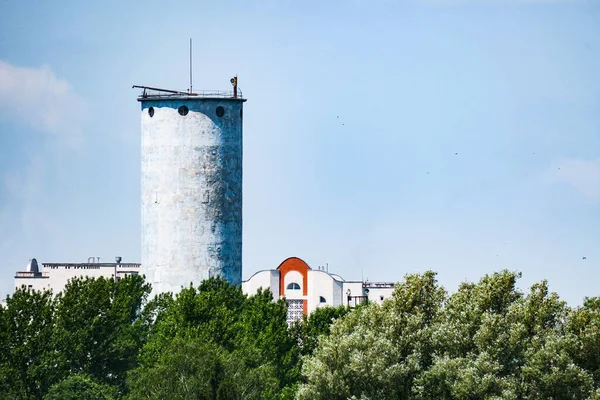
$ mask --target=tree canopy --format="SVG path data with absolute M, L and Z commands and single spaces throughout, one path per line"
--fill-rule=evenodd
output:
M 435 272 L 407 275 L 383 304 L 366 304 L 355 309 L 326 307 L 317 309 L 298 323 L 288 326 L 285 299 L 274 299 L 270 292 L 261 290 L 249 296 L 220 278 L 212 278 L 175 294 L 166 293 L 149 300 L 150 286 L 138 275 L 116 281 L 111 279 L 73 279 L 59 295 L 20 288 L 0 306 L 0 399 L 197 399 L 216 400 L 257 399 L 275 400 L 308 399 L 394 399 L 439 400 L 518 399 L 523 400 L 600 399 L 600 297 L 587 298 L 581 307 L 571 308 L 550 290 L 546 281 L 536 283 L 523 293 L 517 286 L 520 273 L 505 271 L 483 276 L 478 283 L 465 282 L 451 295 L 438 282 Z
M 534 284 L 527 294 L 519 292 L 516 283 L 521 274 L 506 271 L 482 277 L 477 284 L 465 283 L 451 296 L 438 284 L 434 272 L 408 276 L 397 287 L 392 297 L 381 306 L 373 304 L 353 312 L 333 325 L 330 335 L 322 340 L 312 356 L 305 359 L 303 371 L 306 381 L 297 393 L 299 399 L 494 399 L 580 399 L 597 398 L 599 383 L 598 377 L 600 332 L 598 298 L 587 299 L 583 307 L 572 310 L 554 293 L 550 293 L 546 281 Z

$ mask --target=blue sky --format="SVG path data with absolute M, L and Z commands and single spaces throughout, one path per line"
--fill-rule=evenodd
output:
M 0 295 L 11 291 L 14 271 L 23 269 L 31 256 L 41 262 L 84 261 L 92 255 L 111 262 L 118 254 L 125 261 L 140 260 L 140 112 L 133 84 L 183 89 L 188 85 L 188 39 L 194 39 L 194 88 L 228 89 L 230 77 L 236 73 L 246 98 L 244 118 L 244 278 L 261 269 L 274 268 L 288 256 L 300 256 L 312 266 L 324 265 L 348 279 L 400 280 L 404 274 L 432 269 L 439 272 L 439 280 L 452 292 L 458 284 L 504 268 L 523 272 L 522 289 L 544 278 L 570 305 L 580 304 L 584 296 L 600 295 L 600 28 L 600 1 L 567 0 L 282 1 L 91 2 L 71 1 L 0 1 L 0 179 Z

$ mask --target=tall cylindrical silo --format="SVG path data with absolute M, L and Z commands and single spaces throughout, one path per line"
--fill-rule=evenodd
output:
M 164 96 L 143 95 L 139 99 L 142 106 L 142 169 L 142 271 L 152 286 L 153 294 L 178 291 L 192 283 L 195 287 L 203 280 L 213 276 L 220 276 L 235 284 L 241 284 L 242 264 L 242 164 L 243 152 L 242 127 L 244 99 L 229 97 L 203 97 L 181 94 Z

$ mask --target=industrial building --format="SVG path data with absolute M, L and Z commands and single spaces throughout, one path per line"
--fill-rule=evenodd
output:
M 320 307 L 345 305 L 351 307 L 367 302 L 381 303 L 393 293 L 394 283 L 384 282 L 347 281 L 323 268 L 311 269 L 301 258 L 289 257 L 275 269 L 259 271 L 242 283 L 242 223 L 243 105 L 245 101 L 234 77 L 230 80 L 234 89 L 230 92 L 193 92 L 191 84 L 187 93 L 144 86 L 133 86 L 144 90 L 137 100 L 141 103 L 141 264 L 125 263 L 118 257 L 115 263 L 100 263 L 100 259 L 90 258 L 87 263 L 45 263 L 40 267 L 35 259 L 30 260 L 25 271 L 15 272 L 15 288 L 25 285 L 29 289 L 62 291 L 70 278 L 88 276 L 118 279 L 127 275 L 142 273 L 152 286 L 151 296 L 166 292 L 176 293 L 191 283 L 196 286 L 205 279 L 218 276 L 242 287 L 244 294 L 253 295 L 259 288 L 269 289 L 277 300 L 285 297 L 288 303 L 288 323 L 292 322 Z
M 255 294 L 259 288 L 268 289 L 272 292 L 275 300 L 285 297 L 288 304 L 288 323 L 301 319 L 303 314 L 309 314 L 319 307 L 331 306 L 335 307 L 343 305 L 353 308 L 360 304 L 368 302 L 381 304 L 384 300 L 392 295 L 395 283 L 384 282 L 346 281 L 341 276 L 330 273 L 323 268 L 311 269 L 306 262 L 296 257 L 291 257 L 282 262 L 276 269 L 258 271 L 247 280 L 242 283 L 243 292 L 248 295 Z
M 117 279 L 140 272 L 140 263 L 122 263 L 120 257 L 117 257 L 115 263 L 101 263 L 98 257 L 90 257 L 86 263 L 43 263 L 41 268 L 35 258 L 31 259 L 28 263 L 25 271 L 16 271 L 14 278 L 14 284 L 16 289 L 22 286 L 35 290 L 52 290 L 54 294 L 62 291 L 69 280 L 75 277 L 85 277 L 96 278 L 100 277 Z
M 381 304 L 386 298 L 390 297 L 394 289 L 394 283 L 386 282 L 348 281 L 336 274 L 332 274 L 322 267 L 311 269 L 306 262 L 296 257 L 290 257 L 281 263 L 277 268 L 258 271 L 240 285 L 245 295 L 254 295 L 259 289 L 272 291 L 274 300 L 285 298 L 288 304 L 288 324 L 299 319 L 320 307 L 345 305 L 353 308 L 360 304 L 368 302 Z M 92 257 L 85 263 L 43 263 L 41 268 L 35 258 L 30 260 L 25 271 L 15 272 L 15 289 L 23 286 L 35 290 L 52 290 L 54 294 L 62 291 L 69 280 L 75 277 L 102 277 L 119 279 L 128 275 L 140 273 L 141 265 L 137 263 L 122 263 L 118 256 L 115 263 L 101 263 L 99 259 Z M 182 285 L 189 286 L 189 282 Z
M 137 100 L 141 103 L 141 152 L 142 270 L 153 289 L 153 294 L 178 291 L 191 282 L 197 284 L 210 277 L 220 276 L 235 284 L 240 284 L 242 279 L 242 175 L 243 149 L 242 128 L 244 99 L 237 87 L 237 76 L 231 79 L 234 90 L 230 92 L 191 92 L 181 92 L 143 86 L 133 86 L 144 90 Z

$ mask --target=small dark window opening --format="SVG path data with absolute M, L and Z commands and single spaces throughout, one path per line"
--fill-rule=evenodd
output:
M 300 285 L 297 283 L 293 282 L 289 284 L 288 283 L 287 288 L 289 290 L 300 290 Z
M 223 116 L 225 112 L 224 108 L 222 106 L 218 106 L 216 109 L 216 115 L 219 117 L 223 117 Z
M 320 296 L 320 303 L 326 303 L 326 299 L 322 296 Z
M 149 107 L 148 112 L 149 116 L 152 117 L 153 117 L 154 113 L 154 109 L 153 107 Z
M 383 301 L 384 300 L 384 296 L 380 296 L 380 300 Z
M 178 109 L 179 114 L 183 116 L 185 116 L 187 115 L 189 111 L 188 107 L 184 105 L 185 106 L 180 106 Z
M 243 109 L 240 109 L 240 118 L 243 118 Z

